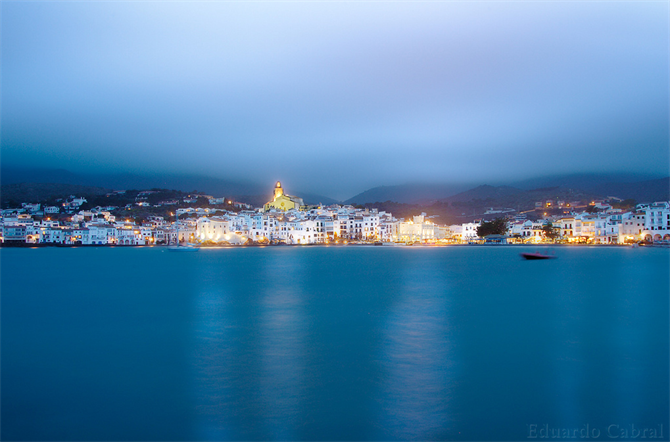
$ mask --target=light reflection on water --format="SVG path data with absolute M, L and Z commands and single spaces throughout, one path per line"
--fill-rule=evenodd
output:
M 554 350 L 549 356 L 551 367 L 551 381 L 548 386 L 551 396 L 555 398 L 554 401 L 557 411 L 553 425 L 557 425 L 562 428 L 578 428 L 585 422 L 580 397 L 580 391 L 587 381 L 584 369 L 584 347 L 581 341 L 580 325 L 584 320 L 588 320 L 584 312 L 584 306 L 579 294 L 572 291 L 573 290 L 552 290 L 553 296 L 549 298 L 553 303 L 549 318 L 551 322 L 551 346 Z
M 273 440 L 293 440 L 299 437 L 295 432 L 300 416 L 300 400 L 303 388 L 305 357 L 304 353 L 306 326 L 303 311 L 302 285 L 305 277 L 300 262 L 284 261 L 280 255 L 269 254 L 256 262 L 251 279 L 240 283 L 236 269 L 223 267 L 219 261 L 209 260 L 200 266 L 199 285 L 194 322 L 195 350 L 191 364 L 195 371 L 194 397 L 198 423 L 197 438 L 208 440 L 240 439 L 249 437 Z
M 606 267 L 596 260 L 591 260 L 573 250 L 571 260 L 564 260 L 564 271 L 554 276 L 554 283 L 546 297 L 551 303 L 551 344 L 547 346 L 547 354 L 552 366 L 550 385 L 557 413 L 552 419 L 555 425 L 567 428 L 583 428 L 586 424 L 603 430 L 610 424 L 629 425 L 631 421 L 641 425 L 655 426 L 659 420 L 648 415 L 649 406 L 645 404 L 654 390 L 668 385 L 668 377 L 653 376 L 667 369 L 667 364 L 658 352 L 668 339 L 651 336 L 649 324 L 667 324 L 662 312 L 668 305 L 666 295 L 645 285 L 644 281 L 663 280 L 660 268 L 636 262 L 631 250 L 624 249 L 609 257 Z M 656 385 L 649 383 L 652 377 L 662 382 Z
M 195 339 L 191 367 L 194 371 L 195 381 L 192 385 L 196 420 L 195 437 L 201 440 L 226 440 L 234 437 L 225 430 L 232 425 L 227 418 L 234 412 L 232 405 L 235 399 L 234 385 L 236 380 L 232 376 L 230 364 L 235 360 L 235 348 L 232 344 L 234 339 L 230 308 L 230 293 L 227 289 L 224 279 L 217 281 L 210 281 L 198 279 L 199 283 L 195 293 L 194 326 L 193 332 Z M 212 262 L 201 268 L 201 278 L 217 278 L 220 272 Z
M 451 334 L 449 302 L 451 296 L 442 280 L 442 274 L 426 262 L 411 261 L 403 270 L 404 285 L 400 288 L 400 295 L 389 312 L 383 327 L 384 337 L 380 345 L 382 371 L 380 396 L 382 412 L 379 424 L 385 430 L 382 439 L 431 439 L 438 438 L 450 430 L 453 423 L 449 410 L 457 363 Z
M 655 342 L 654 329 L 641 324 L 651 324 L 657 321 L 658 305 L 654 300 L 663 294 L 658 291 L 646 289 L 645 282 L 652 281 L 659 276 L 653 266 L 645 266 L 635 269 L 635 279 L 628 277 L 627 273 L 631 272 L 630 265 L 626 260 L 621 260 L 613 273 L 614 287 L 608 291 L 613 300 L 613 310 L 617 327 L 611 333 L 610 344 L 614 350 L 612 357 L 617 361 L 614 380 L 616 399 L 616 409 L 612 411 L 618 418 L 615 423 L 629 421 L 651 426 L 656 424 L 648 419 L 645 410 L 646 392 L 664 387 L 655 384 L 653 374 L 654 360 L 647 353 L 650 349 L 649 343 Z M 662 349 L 651 346 L 652 351 L 663 353 Z M 670 294 L 666 294 L 666 299 Z
M 295 431 L 299 424 L 300 416 L 300 399 L 304 389 L 303 382 L 305 374 L 305 356 L 306 324 L 304 319 L 302 286 L 304 279 L 301 263 L 291 263 L 281 259 L 281 256 L 274 255 L 268 259 L 266 270 L 269 279 L 278 282 L 265 288 L 261 301 L 260 310 L 259 336 L 261 356 L 260 386 L 265 430 L 269 440 L 294 440 L 300 437 Z

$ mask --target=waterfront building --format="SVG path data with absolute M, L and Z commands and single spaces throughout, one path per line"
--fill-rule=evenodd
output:
M 45 228 L 40 230 L 40 243 L 63 244 L 65 243 L 65 232 L 63 228 L 56 228 L 52 227 L 50 228 Z
M 420 242 L 428 240 L 434 240 L 446 238 L 446 227 L 441 229 L 436 225 L 425 219 L 426 215 L 425 213 L 421 213 L 421 215 L 416 216 L 415 215 L 411 221 L 401 222 L 398 225 L 397 236 L 394 241 L 409 242 Z
M 3 235 L 3 242 L 7 243 L 10 242 L 26 242 L 26 232 L 27 226 L 24 224 L 17 224 L 4 224 Z
M 526 242 L 537 243 L 542 242 L 545 238 L 546 234 L 544 228 L 547 223 L 546 219 L 541 221 L 532 222 L 530 228 L 530 237 L 525 240 Z
M 514 220 L 508 224 L 508 234 L 513 237 L 519 238 L 523 240 L 530 238 L 533 234 L 533 222 L 529 220 Z
M 599 244 L 614 244 L 618 243 L 618 226 L 615 221 L 612 220 L 610 216 L 597 216 L 594 220 L 594 243 Z
M 231 222 L 229 218 L 216 216 L 211 218 L 202 217 L 197 220 L 196 227 L 196 237 L 202 242 L 206 241 L 221 242 L 226 241 L 226 235 L 231 232 Z
M 140 230 L 136 229 L 120 229 L 117 233 L 118 245 L 145 245 L 145 241 L 143 236 L 141 234 Z
M 334 241 L 338 240 L 341 236 L 340 222 L 339 218 L 330 215 L 328 216 L 319 216 L 318 219 L 320 223 L 317 228 L 321 229 L 321 232 L 324 233 L 324 241 Z
M 398 238 L 399 234 L 399 228 L 400 222 L 394 219 L 388 219 L 379 224 L 379 239 L 383 242 L 393 242 Z
M 557 220 L 555 225 L 559 230 L 561 238 L 568 240 L 573 237 L 575 221 L 575 217 L 565 217 Z
M 362 224 L 362 229 L 361 233 L 364 240 L 373 240 L 378 239 L 379 233 L 378 228 L 380 219 L 376 209 L 370 210 L 366 209 L 363 215 Z
M 36 244 L 40 242 L 40 229 L 38 226 L 32 225 L 30 226 L 26 226 L 26 237 L 25 242 L 31 244 Z
M 648 241 L 653 241 L 670 240 L 670 204 L 667 202 L 655 202 L 644 208 L 644 238 Z
M 637 235 L 639 235 L 640 240 L 645 239 L 645 235 L 644 233 L 646 229 L 646 213 L 644 209 L 638 209 L 634 216 L 634 222 L 635 230 L 637 230 Z
M 481 220 L 476 222 L 466 223 L 462 224 L 461 235 L 461 241 L 467 241 L 478 237 L 477 230 L 481 224 Z
M 320 236 L 316 230 L 316 220 L 298 220 L 287 223 L 288 228 L 287 231 L 287 244 L 314 244 L 319 242 Z
M 639 236 L 642 230 L 637 224 L 636 212 L 627 212 L 621 215 L 621 222 L 619 226 L 619 234 L 618 243 L 622 244 L 635 242 L 639 240 Z

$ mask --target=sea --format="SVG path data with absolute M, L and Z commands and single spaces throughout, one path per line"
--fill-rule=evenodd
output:
M 193 253 L 173 253 L 162 247 L 5 248 L 1 250 L 1 439 L 6 440 L 170 440 L 481 440 L 669 440 L 670 249 L 643 247 L 550 247 L 557 259 L 524 261 L 519 254 L 537 249 L 519 246 L 385 247 L 351 246 L 212 248 Z

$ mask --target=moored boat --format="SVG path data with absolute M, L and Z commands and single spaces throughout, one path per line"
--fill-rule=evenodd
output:
M 553 255 L 551 255 L 543 254 L 539 252 L 534 252 L 536 253 L 521 253 L 521 255 L 524 259 L 529 260 L 552 259 L 557 258 Z

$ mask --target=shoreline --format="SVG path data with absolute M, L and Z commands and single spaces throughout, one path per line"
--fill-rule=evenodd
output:
M 433 248 L 458 247 L 529 247 L 545 248 L 550 247 L 570 248 L 579 247 L 632 248 L 637 247 L 631 244 L 547 244 L 542 243 L 536 244 L 421 244 L 387 243 L 380 244 L 366 243 L 336 244 L 263 244 L 233 245 L 229 244 L 211 245 L 200 245 L 199 249 L 215 249 L 273 247 L 367 247 L 375 246 L 385 248 L 404 248 L 408 247 Z M 42 243 L 34 244 L 18 242 L 16 243 L 0 243 L 0 249 L 3 248 L 166 248 L 174 245 L 125 245 L 103 244 L 64 244 Z M 670 245 L 654 244 L 639 245 L 639 247 L 670 248 Z

